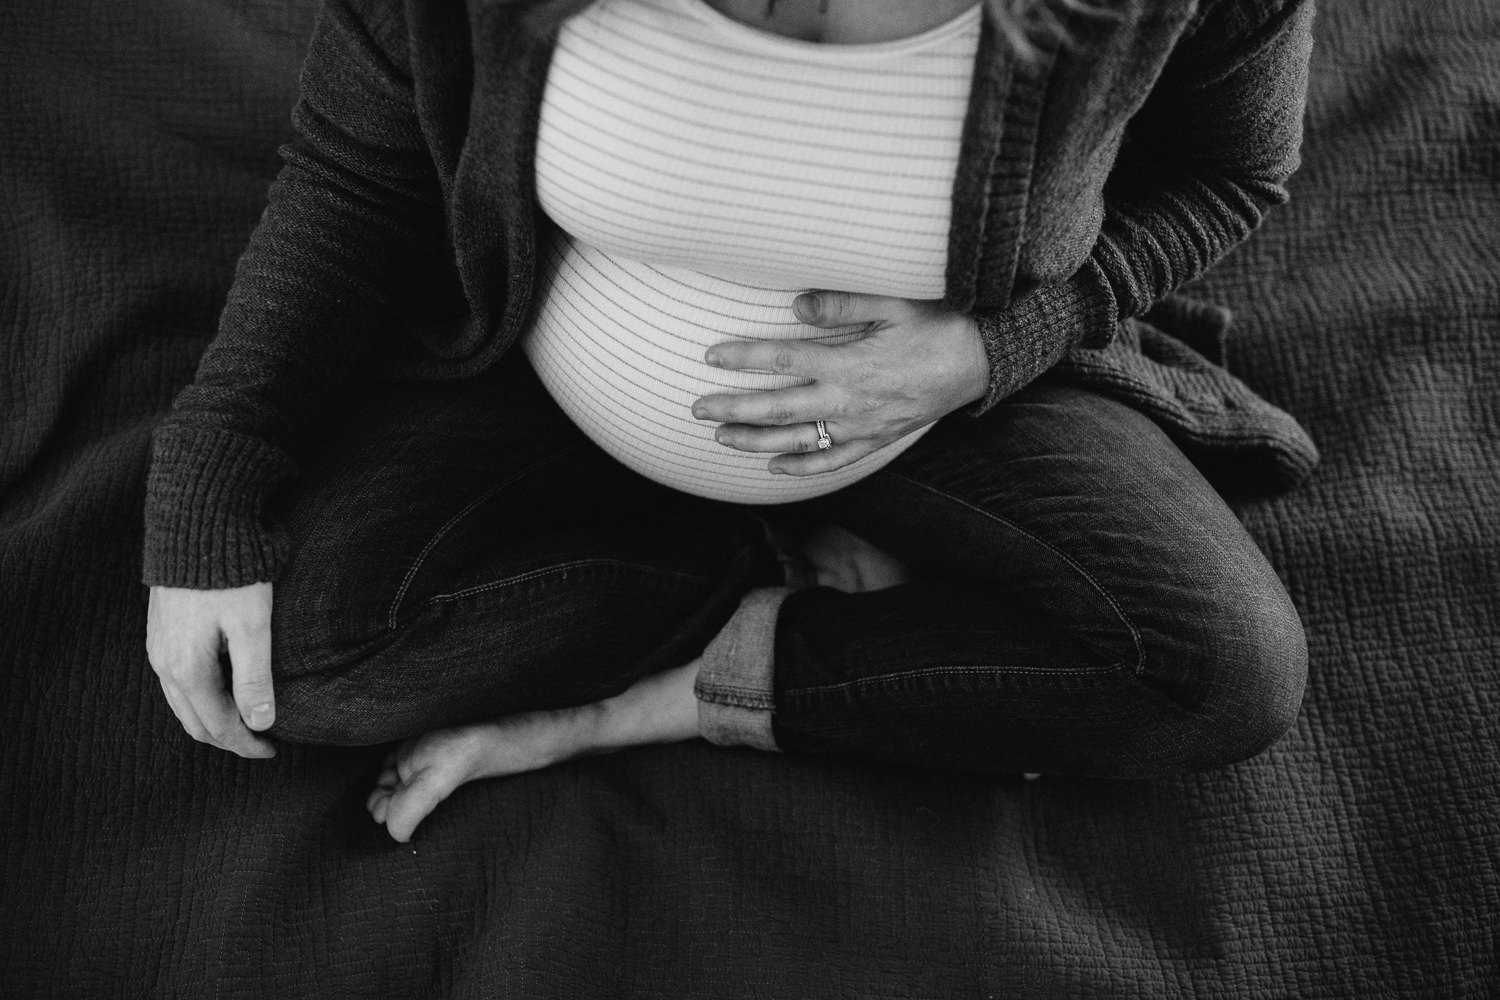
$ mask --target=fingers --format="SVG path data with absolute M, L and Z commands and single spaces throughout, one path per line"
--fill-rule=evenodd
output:
M 728 420 L 713 432 L 717 443 L 743 452 L 778 454 L 767 466 L 772 474 L 811 475 L 839 469 L 877 450 L 901 435 L 886 428 L 863 430 L 867 437 L 856 437 L 855 427 L 829 418 L 842 410 L 838 394 L 826 386 L 814 385 L 758 393 L 704 397 L 694 404 L 693 414 L 701 419 Z M 825 450 L 820 448 L 815 420 L 822 419 L 834 446 Z
M 724 446 L 748 452 L 804 454 L 818 451 L 819 436 L 813 422 L 805 421 L 787 426 L 762 427 L 745 424 L 728 424 L 716 429 L 714 436 L 716 441 Z M 838 441 L 840 430 L 836 423 L 825 423 L 831 438 Z
M 714 345 L 704 354 L 709 363 L 726 369 L 763 371 L 808 380 L 805 384 L 765 391 L 708 395 L 693 402 L 694 417 L 722 424 L 715 432 L 717 442 L 740 451 L 776 454 L 767 466 L 771 472 L 800 476 L 821 474 L 845 467 L 980 396 L 988 387 L 987 359 L 971 317 L 943 312 L 938 303 L 820 290 L 799 295 L 793 305 L 799 319 L 810 326 L 855 330 L 854 339 L 836 342 L 833 334 L 814 340 L 737 341 Z M 822 450 L 813 422 L 826 420 L 834 445 Z
M 238 707 L 232 699 L 216 662 L 214 670 L 196 670 L 178 681 L 178 692 L 185 698 L 207 732 L 207 739 L 203 741 L 247 758 L 266 758 L 274 756 L 275 750 L 269 741 L 248 729 L 240 715 Z
M 230 688 L 232 683 L 243 686 L 248 708 L 274 703 L 270 696 L 269 635 L 270 584 L 257 584 L 248 587 L 206 591 L 152 587 L 147 621 L 147 653 L 170 707 L 191 737 L 248 758 L 274 757 L 274 745 L 248 728 Z M 233 681 L 227 681 L 219 650 L 227 647 Z
M 876 408 L 867 406 L 850 418 L 836 420 L 836 415 L 851 412 L 846 393 L 832 386 L 816 382 L 810 385 L 753 393 L 706 396 L 693 404 L 695 418 L 724 422 L 713 432 L 717 443 L 739 451 L 778 454 L 768 467 L 772 474 L 813 475 L 842 468 L 894 441 L 909 429 L 905 424 L 890 420 Z M 834 446 L 820 451 L 815 421 L 823 419 Z
M 912 303 L 902 299 L 840 291 L 819 290 L 803 293 L 794 300 L 793 307 L 798 319 L 808 325 L 825 328 L 864 323 L 896 322 L 912 310 Z
M 239 715 L 251 730 L 262 731 L 274 724 L 275 706 L 271 669 L 271 639 L 269 610 L 267 606 L 263 612 L 257 607 L 255 617 L 235 622 L 225 628 L 232 668 L 232 691 Z
M 842 395 L 829 385 L 811 384 L 767 391 L 733 394 L 718 394 L 702 397 L 693 403 L 692 412 L 696 419 L 724 423 L 781 426 L 805 423 L 818 419 L 829 419 L 842 405 Z
M 732 341 L 712 346 L 705 353 L 705 361 L 712 366 L 731 370 L 765 372 L 817 380 L 826 380 L 838 373 L 836 347 L 809 340 L 759 340 L 755 341 Z
M 768 466 L 770 472 L 777 475 L 808 476 L 831 472 L 844 467 L 878 450 L 889 442 L 862 439 L 842 444 L 835 443 L 830 449 L 802 454 L 782 454 L 771 460 Z
M 163 679 L 159 678 L 160 685 L 167 703 L 187 733 L 199 742 L 210 742 L 207 731 L 187 701 L 176 689 Z
M 222 681 L 217 653 L 199 659 L 179 661 L 168 667 L 159 679 L 166 700 L 186 732 L 195 740 L 219 747 L 247 758 L 268 758 L 275 755 L 273 744 L 246 728 Z

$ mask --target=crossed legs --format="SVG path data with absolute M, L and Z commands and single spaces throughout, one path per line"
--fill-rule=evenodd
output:
M 1292 724 L 1306 666 L 1300 625 L 1275 575 L 1228 509 L 1152 423 L 1122 405 L 1045 380 L 977 420 L 953 416 L 884 471 L 800 510 L 775 512 L 811 526 L 801 537 L 822 583 L 786 596 L 774 625 L 775 668 L 765 725 L 780 750 L 967 769 L 1141 777 L 1221 766 L 1259 751 Z M 279 735 L 315 742 L 370 743 L 405 740 L 369 798 L 371 813 L 401 840 L 462 781 L 540 767 L 571 756 L 697 736 L 696 659 L 750 590 L 780 583 L 780 569 L 757 519 L 744 509 L 686 498 L 635 478 L 582 440 L 520 365 L 465 386 L 409 387 L 350 416 L 343 445 L 324 443 L 319 471 L 292 511 L 299 555 L 277 593 Z

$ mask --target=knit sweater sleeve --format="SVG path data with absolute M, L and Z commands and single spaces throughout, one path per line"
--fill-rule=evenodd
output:
M 1268 209 L 1287 200 L 1286 181 L 1298 165 L 1311 38 L 1312 0 L 1219 0 L 1208 6 L 1172 56 L 1144 104 L 1129 123 L 1124 144 L 1105 185 L 1102 228 L 1088 258 L 1068 280 L 1029 288 L 1003 309 L 975 314 L 992 368 L 988 393 L 969 410 L 977 415 L 1041 375 L 1073 347 L 1103 347 L 1110 342 L 1120 321 L 1143 314 L 1177 287 L 1197 277 L 1256 229 Z
M 147 584 L 202 588 L 230 587 L 273 578 L 286 557 L 285 535 L 268 512 L 274 492 L 294 473 L 293 446 L 327 401 L 371 358 L 372 346 L 407 290 L 405 283 L 443 235 L 439 184 L 416 120 L 411 83 L 405 71 L 399 4 L 386 0 L 326 0 L 300 77 L 301 95 L 292 117 L 297 137 L 281 151 L 284 165 L 270 189 L 268 206 L 238 264 L 216 337 L 202 359 L 194 382 L 178 396 L 167 419 L 155 430 L 147 489 L 144 576 Z

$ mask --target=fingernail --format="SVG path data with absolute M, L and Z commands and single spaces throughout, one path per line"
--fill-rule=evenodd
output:
M 274 714 L 270 702 L 251 707 L 249 724 L 252 728 L 261 729 L 269 727 L 274 722 Z
M 705 356 L 706 363 L 715 367 L 720 367 L 722 363 L 721 357 L 717 352 L 709 351 Z
M 696 404 L 692 408 L 692 415 L 698 419 L 704 419 L 706 415 L 706 411 L 703 406 Z
M 819 314 L 821 304 L 818 296 L 812 293 L 803 293 L 794 300 L 794 309 L 799 319 L 805 322 L 810 322 L 816 320 Z

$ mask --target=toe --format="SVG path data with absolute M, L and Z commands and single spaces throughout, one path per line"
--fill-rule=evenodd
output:
M 377 798 L 372 797 L 372 801 L 369 805 L 369 811 L 375 823 L 384 825 L 388 817 L 390 796 L 382 794 Z
M 458 783 L 438 769 L 426 768 L 417 771 L 389 798 L 385 807 L 385 821 L 389 832 L 396 841 L 404 843 L 408 841 L 416 828 L 436 806 L 446 798 Z
M 418 748 L 423 745 L 424 737 L 417 737 L 404 741 L 390 756 L 387 760 L 387 768 L 398 776 L 400 782 L 407 782 L 420 765 L 416 760 Z

